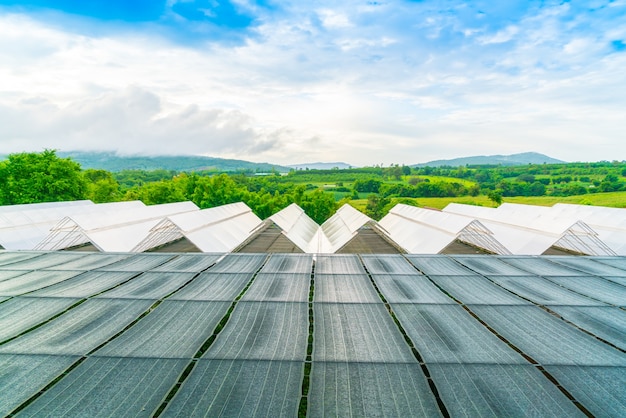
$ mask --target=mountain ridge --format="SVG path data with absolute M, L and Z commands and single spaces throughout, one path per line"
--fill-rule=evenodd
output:
M 113 151 L 86 152 L 82 151 L 58 151 L 57 155 L 62 158 L 71 158 L 80 164 L 83 169 L 101 169 L 113 172 L 118 172 L 124 170 L 144 170 L 148 171 L 160 169 L 183 172 L 202 171 L 229 172 L 255 172 L 259 173 L 278 172 L 284 173 L 295 170 L 315 169 L 319 170 L 346 169 L 357 167 L 343 162 L 319 162 L 288 165 L 281 165 L 269 163 L 257 163 L 244 160 L 218 158 L 205 156 L 183 155 L 176 156 L 120 155 Z M 527 152 L 507 155 L 483 155 L 436 160 L 423 163 L 411 164 L 410 167 L 425 167 L 481 165 L 500 165 L 507 166 L 537 164 L 558 164 L 567 162 L 534 152 Z M 1 160 L 8 155 L 0 155 Z
M 449 159 L 435 160 L 424 163 L 413 164 L 411 167 L 423 167 L 428 166 L 432 167 L 447 166 L 483 165 L 504 165 L 509 166 L 535 164 L 555 164 L 566 163 L 565 161 L 559 160 L 540 153 L 532 152 L 525 152 L 516 154 L 504 155 L 483 155 L 464 157 Z
M 68 157 L 79 163 L 83 169 L 101 169 L 113 172 L 117 172 L 125 170 L 154 170 L 161 169 L 177 171 L 207 171 L 230 172 L 244 171 L 261 172 L 290 172 L 289 167 L 268 163 L 256 163 L 243 160 L 217 158 L 213 157 L 188 155 L 172 156 L 121 155 L 111 152 L 63 151 L 65 152 L 57 152 L 58 156 L 64 158 Z

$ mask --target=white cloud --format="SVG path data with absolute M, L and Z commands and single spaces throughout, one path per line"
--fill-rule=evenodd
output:
M 328 9 L 322 9 L 317 11 L 318 16 L 322 23 L 324 27 L 331 29 L 336 28 L 348 28 L 353 26 L 349 19 L 345 14 L 339 13 L 334 10 Z
M 361 38 L 351 39 L 344 39 L 337 41 L 337 43 L 343 51 L 347 51 L 355 49 L 365 48 L 372 47 L 386 47 L 394 44 L 398 42 L 392 38 L 384 37 L 379 39 L 365 39 Z
M 11 128 L 4 132 L 3 144 L 8 151 L 21 151 L 20 146 L 25 142 L 30 143 L 32 148 L 56 148 L 66 150 L 82 149 L 97 150 L 115 149 L 122 153 L 165 154 L 198 154 L 217 155 L 227 153 L 251 156 L 279 145 L 278 138 L 262 136 L 255 128 L 251 117 L 235 110 L 212 109 L 204 110 L 195 105 L 190 105 L 176 111 L 164 112 L 160 97 L 137 87 L 130 87 L 122 91 L 72 103 L 62 107 L 45 100 L 30 100 L 12 108 L 0 107 L 0 124 Z
M 338 7 L 329 2 L 312 8 L 297 2 L 274 16 L 263 16 L 253 38 L 236 47 L 210 43 L 188 47 L 140 33 L 102 36 L 77 35 L 19 15 L 0 15 L 0 145 L 3 152 L 46 148 L 113 149 L 125 152 L 198 153 L 288 164 L 307 160 L 344 161 L 352 164 L 411 163 L 459 155 L 538 151 L 564 159 L 626 159 L 625 122 L 617 110 L 626 107 L 626 100 L 620 93 L 626 84 L 626 54 L 604 52 L 623 30 L 619 25 L 598 25 L 593 14 L 574 13 L 566 6 L 546 7 L 516 20 L 500 31 L 488 31 L 488 17 L 481 19 L 479 32 L 472 32 L 453 14 L 439 15 L 423 4 L 396 6 L 390 3 L 377 7 Z M 408 18 L 410 7 L 423 7 L 418 19 Z
M 508 42 L 512 40 L 519 32 L 519 28 L 513 25 L 509 25 L 504 29 L 493 34 L 479 37 L 479 42 L 486 45 L 491 44 L 496 44 Z

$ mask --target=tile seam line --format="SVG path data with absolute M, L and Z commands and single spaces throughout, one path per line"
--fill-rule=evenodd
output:
M 94 353 L 101 348 L 121 335 L 150 313 L 167 298 L 182 288 L 186 286 L 203 272 L 198 272 L 189 280 L 181 286 L 153 303 L 148 309 L 143 312 L 129 324 L 108 339 L 79 358 L 54 379 L 38 392 L 23 402 L 7 414 L 7 417 L 12 417 L 27 407 L 53 387 L 73 370 L 76 368 Z M 28 330 L 27 332 L 44 325 L 49 322 L 90 299 L 124 284 L 135 278 L 140 276 L 143 272 L 138 272 L 124 282 L 83 299 L 73 305 L 69 308 L 43 323 L 35 327 Z M 212 265 L 203 270 L 208 270 Z M 9 341 L 4 341 L 3 344 Z
M 555 377 L 551 374 L 538 362 L 533 358 L 521 350 L 484 321 L 465 304 L 457 299 L 436 283 L 425 273 L 411 263 L 417 271 L 424 275 L 427 279 L 443 293 L 457 303 L 484 327 L 498 338 L 523 357 L 527 361 L 536 368 L 565 396 L 584 414 L 589 417 L 595 416 L 566 389 L 561 385 Z M 452 260 L 491 282 L 487 277 L 467 266 L 452 258 Z M 503 287 L 504 290 L 532 303 L 535 306 L 542 307 L 533 302 Z
M 368 269 L 360 253 L 358 257 L 371 283 L 392 319 L 394 323 L 406 342 L 419 365 L 422 372 L 434 397 L 439 410 L 444 417 L 450 417 L 450 413 L 448 411 L 431 374 L 421 355 L 417 349 L 414 343 L 400 322 L 392 308 L 378 287 L 372 275 Z
M 232 302 L 228 310 L 217 324 L 212 334 L 207 338 L 188 363 L 174 385 L 170 389 L 164 397 L 162 401 L 155 411 L 150 415 L 154 418 L 158 417 L 165 411 L 167 407 L 174 398 L 193 370 L 202 356 L 212 345 L 217 337 L 229 322 L 231 315 L 240 300 L 245 294 L 267 262 L 271 254 L 267 254 L 261 264 L 253 274 L 251 278 L 243 289 Z

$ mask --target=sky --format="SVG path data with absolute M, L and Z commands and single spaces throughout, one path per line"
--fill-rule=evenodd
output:
M 0 0 L 0 154 L 49 149 L 64 151 L 113 151 L 125 155 L 200 155 L 284 164 L 324 161 L 363 165 L 410 164 L 465 156 L 539 152 L 564 161 L 626 160 L 626 0 L 551 1 L 365 0 L 326 1 L 264 0 Z

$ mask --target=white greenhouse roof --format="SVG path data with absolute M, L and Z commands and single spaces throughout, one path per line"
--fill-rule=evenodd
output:
M 22 204 L 0 206 L 0 214 L 8 213 L 13 212 L 27 212 L 45 210 L 56 208 L 67 208 L 76 206 L 93 205 L 95 204 L 90 200 L 80 200 L 76 201 L 45 202 L 40 203 Z
M 307 215 L 304 210 L 294 203 L 269 218 L 280 228 L 286 237 L 305 253 L 316 254 L 328 254 L 337 252 L 353 238 L 357 235 L 359 229 L 368 223 L 375 223 L 372 219 L 347 204 L 343 205 L 335 214 L 320 226 Z
M 398 204 L 378 223 L 387 233 L 392 240 L 405 249 L 408 253 L 435 254 L 439 253 L 456 240 L 464 242 L 497 254 L 510 254 L 509 250 L 494 237 L 492 232 L 479 221 L 455 214 L 420 208 L 402 204 Z
M 365 225 L 374 222 L 372 219 L 348 204 L 344 204 L 335 214 L 321 225 L 320 232 L 327 238 L 323 242 L 329 246 L 325 248 L 319 248 L 318 253 L 335 253 L 351 240 L 357 234 L 359 229 Z
M 257 217 L 245 203 L 240 202 L 202 210 L 188 212 L 170 216 L 162 220 L 151 229 L 149 235 L 138 244 L 132 251 L 137 252 L 142 252 L 168 243 L 184 237 L 196 246 L 201 252 L 230 252 L 247 240 L 255 231 L 263 225 L 263 221 Z
M 117 252 L 145 251 L 184 238 L 202 252 L 222 252 L 237 251 L 252 240 L 268 238 L 259 233 L 272 223 L 273 232 L 282 234 L 292 248 L 311 254 L 328 254 L 344 251 L 367 235 L 361 233 L 366 227 L 411 254 L 438 254 L 455 241 L 461 241 L 497 254 L 539 255 L 555 248 L 588 255 L 626 255 L 626 209 L 582 205 L 562 204 L 546 207 L 505 203 L 497 209 L 470 205 L 450 204 L 442 211 L 430 210 L 397 204 L 379 224 L 349 205 L 345 205 L 321 226 L 314 221 L 295 203 L 262 222 L 243 202 L 202 210 L 191 202 L 185 202 L 148 206 L 139 201 L 96 204 L 90 201 L 76 201 L 7 206 L 0 207 L 0 250 L 60 250 L 91 244 L 100 251 Z
M 90 213 L 83 213 L 73 216 L 65 217 L 52 229 L 50 233 L 35 249 L 40 250 L 57 250 L 69 248 L 88 243 L 93 244 L 98 250 L 106 252 L 130 252 L 142 240 L 148 235 L 151 229 L 164 218 L 171 215 L 200 210 L 193 202 L 183 202 L 146 206 L 139 202 L 120 202 L 110 204 L 106 207 L 95 210 Z
M 64 217 L 72 214 L 79 213 L 95 206 L 93 202 L 86 200 L 66 202 L 54 202 L 0 206 L 0 245 L 7 250 L 32 250 L 49 232 L 52 227 Z
M 589 225 L 597 232 L 600 239 L 619 255 L 626 255 L 626 209 L 622 208 L 597 207 L 584 205 L 562 204 L 555 204 L 552 208 L 558 215 L 567 214 L 572 214 L 584 221 Z
M 615 255 L 615 252 L 602 241 L 595 230 L 585 223 L 575 217 L 566 217 L 558 216 L 548 208 L 526 205 L 504 206 L 504 210 L 479 206 L 450 203 L 442 211 L 446 213 L 453 213 L 465 216 L 469 219 L 478 219 L 493 232 L 496 238 L 514 254 L 519 255 L 540 255 L 552 247 L 556 247 L 575 252 L 590 255 Z
M 309 250 L 313 247 L 318 247 L 314 242 L 319 239 L 319 225 L 308 216 L 297 204 L 293 203 L 270 217 L 269 220 L 273 222 L 281 229 L 283 234 L 292 242 L 305 253 L 317 252 Z

